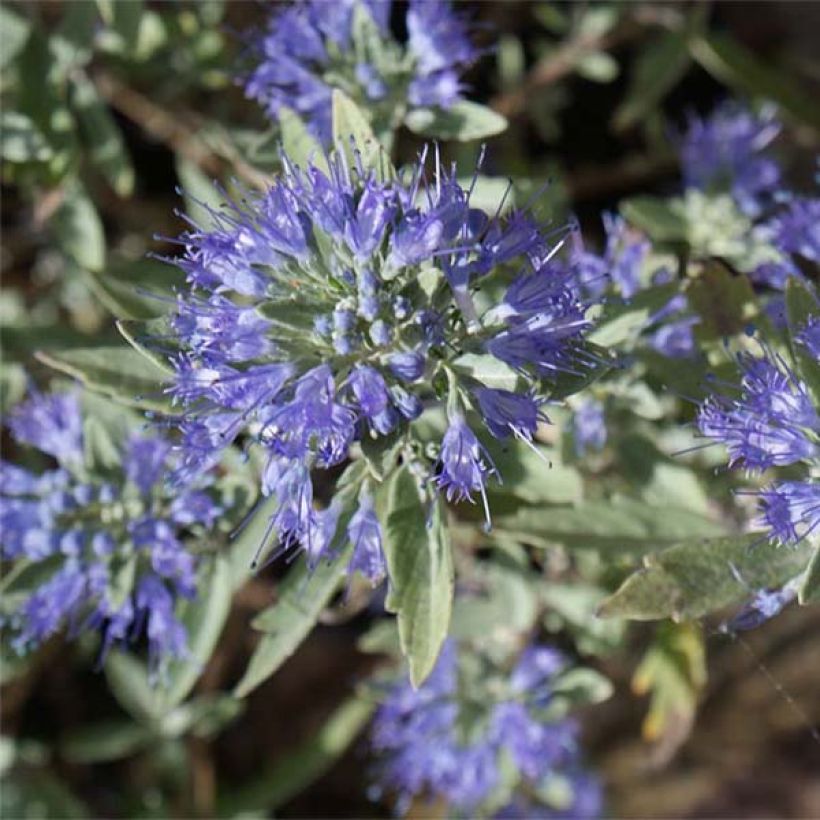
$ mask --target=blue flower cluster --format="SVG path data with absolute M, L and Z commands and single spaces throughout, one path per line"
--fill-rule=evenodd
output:
M 789 277 L 803 277 L 798 259 L 820 263 L 820 198 L 791 194 L 784 186 L 784 174 L 776 158 L 771 155 L 770 147 L 782 128 L 771 106 L 757 114 L 730 100 L 721 106 L 707 119 L 693 118 L 683 139 L 680 154 L 686 187 L 715 192 L 728 192 L 742 212 L 755 221 L 753 235 L 772 246 L 773 258 L 759 264 L 750 274 L 752 281 L 782 291 Z M 780 302 L 776 300 L 773 306 L 775 313 L 780 309 Z
M 740 466 L 752 472 L 801 464 L 808 468 L 806 477 L 801 480 L 783 480 L 775 482 L 759 493 L 761 523 L 768 531 L 773 542 L 792 546 L 817 531 L 820 526 L 820 482 L 817 469 L 820 464 L 820 418 L 806 385 L 782 358 L 767 350 L 762 357 L 745 354 L 739 356 L 742 379 L 739 397 L 719 394 L 709 398 L 699 409 L 697 424 L 702 435 L 727 446 L 731 467 Z M 809 355 L 820 361 L 820 320 L 808 323 L 796 340 Z
M 580 769 L 577 746 L 578 726 L 571 720 L 550 715 L 552 681 L 564 669 L 565 661 L 556 650 L 535 644 L 524 651 L 508 677 L 495 681 L 494 694 L 462 691 L 460 687 L 457 645 L 447 642 L 431 675 L 417 691 L 408 682 L 399 683 L 390 691 L 374 717 L 370 743 L 381 759 L 375 772 L 378 783 L 372 794 L 378 796 L 385 792 L 396 797 L 398 810 L 404 812 L 414 798 L 442 798 L 460 815 L 473 816 L 477 808 L 501 800 L 500 817 L 518 817 L 526 804 L 532 807 L 539 796 L 549 794 L 549 785 L 559 781 L 565 786 L 565 805 L 551 805 L 543 798 L 534 816 L 564 817 L 589 818 L 600 816 L 602 799 L 598 782 Z M 502 783 L 505 759 L 512 761 L 521 778 L 517 786 Z
M 540 396 L 559 375 L 590 364 L 581 344 L 589 323 L 569 272 L 547 262 L 553 251 L 539 222 L 519 210 L 506 218 L 491 217 L 470 205 L 471 189 L 458 184 L 455 168 L 443 171 L 437 158 L 433 180 L 427 179 L 426 152 L 403 176 L 386 180 L 339 155 L 301 170 L 284 158 L 284 173 L 267 192 L 212 214 L 213 227 L 191 230 L 181 238 L 185 254 L 175 261 L 185 272 L 191 289 L 181 294 L 170 321 L 175 377 L 170 393 L 183 412 L 178 421 L 182 434 L 179 476 L 185 480 L 210 466 L 239 435 L 262 446 L 267 458 L 261 478 L 262 491 L 280 502 L 270 527 L 285 549 L 300 543 L 313 562 L 328 555 L 340 512 L 334 504 L 322 511 L 315 510 L 311 471 L 341 465 L 357 442 L 401 440 L 423 409 L 447 396 L 449 426 L 435 454 L 406 440 L 403 458 L 419 465 L 450 499 L 485 497 L 485 484 L 494 468 L 466 419 L 475 410 L 493 436 L 531 440 L 542 417 Z M 358 512 L 348 528 L 349 540 L 358 546 L 351 565 L 376 583 L 384 575 L 379 526 L 366 483 Z M 496 307 L 480 315 L 474 292 L 492 273 L 495 281 L 510 280 Z M 502 369 L 511 379 L 504 390 L 484 378 Z
M 780 167 L 765 151 L 778 135 L 781 129 L 773 108 L 768 108 L 757 114 L 731 100 L 718 107 L 707 119 L 692 116 L 680 148 L 683 176 L 686 187 L 704 190 L 729 190 L 743 211 L 752 216 L 757 215 L 773 201 L 775 194 L 781 186 L 782 174 Z
M 395 128 L 409 107 L 449 108 L 461 98 L 463 87 L 459 76 L 478 55 L 469 38 L 469 26 L 446 0 L 410 0 L 406 15 L 407 45 L 399 45 L 390 32 L 391 0 L 306 0 L 274 10 L 266 32 L 254 41 L 257 65 L 244 82 L 247 96 L 259 102 L 274 120 L 285 106 L 297 112 L 326 145 L 331 141 L 331 90 L 340 88 L 385 126 Z
M 186 631 L 173 612 L 178 598 L 193 598 L 196 592 L 195 559 L 180 539 L 183 530 L 210 528 L 221 511 L 202 486 L 189 486 L 169 495 L 162 480 L 171 459 L 171 444 L 160 438 L 134 433 L 118 446 L 122 467 L 92 468 L 87 462 L 82 411 L 76 395 L 70 393 L 34 394 L 11 413 L 8 424 L 16 443 L 35 448 L 56 462 L 56 466 L 36 473 L 6 461 L 0 462 L 0 543 L 3 559 L 15 561 L 20 570 L 37 573 L 38 585 L 17 595 L 12 577 L 7 601 L 19 604 L 7 620 L 13 634 L 13 645 L 20 651 L 37 645 L 66 626 L 74 633 L 88 628 L 101 632 L 104 648 L 146 635 L 154 669 L 170 658 L 186 656 Z

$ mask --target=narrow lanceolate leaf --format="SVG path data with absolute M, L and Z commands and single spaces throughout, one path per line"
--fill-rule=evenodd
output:
M 670 31 L 662 34 L 650 41 L 646 48 L 641 52 L 632 69 L 632 77 L 630 88 L 624 101 L 616 111 L 614 122 L 616 128 L 623 129 L 633 126 L 655 107 L 683 76 L 691 63 L 686 36 L 682 32 Z
M 727 35 L 713 32 L 707 37 L 695 37 L 690 40 L 690 46 L 693 57 L 711 74 L 721 81 L 746 94 L 769 99 L 777 103 L 796 120 L 820 129 L 820 109 L 813 98 L 790 77 L 758 59 L 755 54 Z
M 119 127 L 90 79 L 81 72 L 74 79 L 74 96 L 72 101 L 80 126 L 83 139 L 88 146 L 91 161 L 119 196 L 126 197 L 132 193 L 134 182 L 134 170 Z
M 309 163 L 323 170 L 327 171 L 327 163 L 325 154 L 320 143 L 310 132 L 304 122 L 295 111 L 287 107 L 281 107 L 278 116 L 283 148 L 289 159 L 297 165 L 304 167 Z
M 218 802 L 218 815 L 231 817 L 268 814 L 297 794 L 324 774 L 338 757 L 342 755 L 362 730 L 373 712 L 374 704 L 357 698 L 353 698 L 341 704 L 315 736 L 283 757 L 270 768 L 236 792 L 222 795 Z
M 500 536 L 509 535 L 534 546 L 547 547 L 559 544 L 575 549 L 593 549 L 610 556 L 642 555 L 693 537 L 714 537 L 723 534 L 723 528 L 709 518 L 681 507 L 663 506 L 650 506 L 644 502 L 632 499 L 620 498 L 608 502 L 590 501 L 571 507 L 532 507 L 519 509 L 514 514 L 496 517 L 493 531 Z
M 503 132 L 507 127 L 508 123 L 505 117 L 480 103 L 463 100 L 456 103 L 448 109 L 416 109 L 410 112 L 405 119 L 406 126 L 412 131 L 423 136 L 446 140 L 469 141 L 491 137 Z
M 793 277 L 788 280 L 786 288 L 786 303 L 791 349 L 800 375 L 813 395 L 816 402 L 820 403 L 820 363 L 797 338 L 812 318 L 820 322 L 820 301 L 810 286 Z
M 254 628 L 265 633 L 258 643 L 242 678 L 234 689 L 235 697 L 243 697 L 267 679 L 292 655 L 314 626 L 323 610 L 328 604 L 345 576 L 349 554 L 346 531 L 355 509 L 360 486 L 366 469 L 362 460 L 352 464 L 339 479 L 336 497 L 341 505 L 336 531 L 327 552 L 335 557 L 332 561 L 320 563 L 313 571 L 309 569 L 306 562 L 300 558 L 290 570 L 278 589 L 276 602 L 257 616 L 252 623 Z M 248 529 L 255 527 L 259 535 L 257 546 L 267 533 L 258 528 L 262 521 L 266 524 L 275 505 L 275 498 L 263 505 Z M 255 535 L 247 530 L 242 539 L 253 539 Z M 246 546 L 240 546 L 240 551 L 245 552 Z
M 801 605 L 820 602 L 820 544 L 814 550 L 798 593 L 798 599 Z
M 152 724 L 162 715 L 162 707 L 156 690 L 151 684 L 146 666 L 130 654 L 114 649 L 108 653 L 104 667 L 105 676 L 112 692 L 124 709 L 141 722 Z
M 167 412 L 172 408 L 163 391 L 167 374 L 133 349 L 123 346 L 115 347 L 81 348 L 59 352 L 53 351 L 36 353 L 37 358 L 46 365 L 81 381 L 86 387 L 130 406 Z
M 63 202 L 52 220 L 53 229 L 57 240 L 64 252 L 82 268 L 93 271 L 99 271 L 103 269 L 106 257 L 106 245 L 104 231 L 101 219 L 93 202 L 79 181 L 67 184 Z
M 384 511 L 384 545 L 391 587 L 386 606 L 397 614 L 401 647 L 408 662 L 411 680 L 414 686 L 420 685 L 431 672 L 447 634 L 452 610 L 453 582 L 453 564 L 444 506 L 440 499 L 435 500 L 431 514 L 424 508 L 416 481 L 406 466 L 395 472 L 386 488 Z
M 69 735 L 60 743 L 60 756 L 71 762 L 82 765 L 117 760 L 140 751 L 152 742 L 155 733 L 149 728 L 130 721 L 109 721 L 82 727 Z
M 764 533 L 754 533 L 715 539 L 685 541 L 661 552 L 645 556 L 643 568 L 627 578 L 620 588 L 601 605 L 598 613 L 603 617 L 619 617 L 636 620 L 655 620 L 670 617 L 677 621 L 698 618 L 748 597 L 756 590 L 781 587 L 804 570 L 809 560 L 811 549 L 807 544 L 788 548 L 771 544 Z
M 198 583 L 196 600 L 184 603 L 180 612 L 180 618 L 187 630 L 189 657 L 184 660 L 175 661 L 169 671 L 167 684 L 163 692 L 163 708 L 168 711 L 183 701 L 195 684 L 214 651 L 229 613 L 232 595 L 231 570 L 228 560 L 222 556 L 217 556 Z
M 344 154 L 352 168 L 360 161 L 366 169 L 374 171 L 379 178 L 384 181 L 394 178 L 395 173 L 387 153 L 377 140 L 366 116 L 358 106 L 342 91 L 334 89 L 332 101 L 332 118 L 333 138 L 336 149 Z
M 252 655 L 244 674 L 234 690 L 235 697 L 244 697 L 268 678 L 289 658 L 308 635 L 339 586 L 346 571 L 345 555 L 340 555 L 331 563 L 324 563 L 311 572 L 303 558 L 291 568 L 278 591 L 278 599 L 275 604 L 262 612 L 253 622 L 254 627 L 264 632 Z

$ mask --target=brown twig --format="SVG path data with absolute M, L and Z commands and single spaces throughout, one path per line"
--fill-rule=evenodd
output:
M 223 158 L 219 157 L 196 133 L 196 124 L 189 124 L 182 115 L 169 112 L 152 100 L 122 82 L 114 76 L 105 72 L 98 72 L 94 78 L 95 85 L 102 96 L 108 103 L 158 141 L 166 144 L 176 153 L 195 165 L 211 177 L 219 177 L 225 169 L 226 161 L 237 176 L 249 185 L 262 190 L 268 189 L 270 182 L 269 177 L 244 161 L 231 145 L 223 145 Z
M 556 82 L 572 72 L 581 58 L 596 51 L 608 51 L 634 38 L 643 30 L 641 26 L 633 21 L 628 21 L 615 29 L 602 35 L 588 35 L 566 42 L 555 51 L 537 63 L 522 84 L 515 90 L 498 95 L 490 101 L 490 106 L 508 118 L 513 118 L 524 113 L 534 92 Z
M 498 95 L 490 101 L 490 106 L 500 113 L 510 118 L 523 114 L 528 107 L 532 93 L 556 82 L 575 70 L 579 59 L 596 52 L 613 50 L 643 35 L 648 27 L 655 26 L 670 29 L 680 28 L 683 18 L 677 9 L 648 6 L 636 6 L 630 10 L 629 16 L 615 28 L 602 33 L 593 33 L 576 37 L 565 42 L 537 63 L 519 88 Z
M 678 160 L 671 151 L 652 155 L 637 154 L 625 157 L 622 161 L 612 165 L 596 165 L 579 168 L 566 178 L 567 195 L 572 202 L 586 201 L 603 197 L 610 197 L 631 191 L 661 176 L 672 173 L 678 168 Z

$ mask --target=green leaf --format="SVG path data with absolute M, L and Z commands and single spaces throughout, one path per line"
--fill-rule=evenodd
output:
M 84 726 L 68 735 L 60 744 L 60 755 L 72 763 L 82 765 L 107 762 L 120 759 L 136 753 L 149 745 L 155 734 L 148 728 L 129 721 L 109 721 Z
M 0 69 L 4 70 L 13 61 L 23 48 L 29 36 L 31 26 L 25 18 L 16 13 L 5 4 L 0 6 Z
M 163 710 L 157 690 L 150 684 L 147 667 L 132 655 L 117 649 L 113 649 L 108 652 L 104 666 L 105 675 L 111 691 L 123 708 L 139 721 L 152 725 L 161 717 Z
M 123 48 L 130 51 L 135 49 L 139 41 L 140 29 L 144 8 L 142 0 L 128 0 L 124 2 L 120 0 L 96 0 L 104 21 L 121 39 Z
M 705 69 L 722 82 L 744 93 L 774 101 L 799 122 L 805 123 L 820 130 L 820 107 L 808 92 L 801 87 L 794 77 L 782 73 L 772 66 L 758 59 L 753 53 L 729 36 L 721 33 L 713 33 L 706 37 L 695 37 L 690 40 L 690 47 L 693 58 Z
M 694 719 L 699 698 L 707 680 L 706 659 L 702 633 L 697 625 L 692 623 L 676 624 L 667 622 L 659 625 L 655 638 L 633 677 L 632 688 L 636 695 L 652 694 L 649 709 L 642 726 L 643 735 L 646 740 L 656 742 L 668 739 L 666 744 L 676 747 L 686 739 Z
M 360 446 L 370 472 L 377 481 L 384 481 L 393 470 L 400 451 L 405 445 L 407 441 L 406 431 L 395 428 L 386 435 L 373 436 L 367 432 L 362 435 Z
M 79 181 L 76 180 L 66 185 L 63 203 L 53 217 L 52 226 L 57 240 L 67 255 L 83 268 L 94 271 L 100 271 L 105 264 L 106 252 L 105 236 L 101 220 L 92 201 Z
M 185 202 L 185 211 L 194 223 L 205 229 L 215 228 L 215 220 L 208 208 L 221 212 L 224 199 L 223 195 L 214 184 L 214 180 L 205 175 L 198 166 L 181 155 L 177 155 L 175 161 L 175 168 Z
M 283 107 L 279 109 L 278 117 L 284 151 L 292 162 L 304 168 L 310 163 L 327 173 L 328 169 L 325 153 L 320 142 L 310 132 L 304 122 L 295 111 L 287 107 Z
M 81 820 L 94 816 L 88 807 L 77 798 L 63 781 L 44 768 L 20 767 L 4 776 L 0 793 L 0 815 L 4 818 L 36 818 L 36 820 Z
M 336 591 L 347 570 L 347 550 L 341 549 L 346 541 L 346 529 L 354 510 L 365 468 L 363 463 L 355 462 L 340 478 L 336 496 L 342 505 L 335 533 L 328 550 L 339 553 L 333 561 L 320 563 L 312 572 L 303 558 L 291 568 L 277 591 L 277 602 L 257 616 L 253 622 L 254 628 L 266 633 L 259 641 L 242 678 L 233 690 L 236 697 L 244 697 L 269 677 L 288 659 L 307 636 Z M 272 497 L 260 510 L 243 534 L 239 548 L 244 554 L 252 542 L 257 548 L 264 537 L 268 537 L 267 522 L 277 505 Z
M 629 89 L 623 102 L 616 111 L 614 118 L 614 124 L 617 129 L 626 129 L 636 124 L 650 112 L 680 80 L 686 72 L 691 62 L 687 38 L 683 33 L 676 31 L 669 31 L 660 34 L 650 41 L 644 50 L 640 53 L 633 66 Z
M 650 314 L 648 308 L 639 308 L 623 312 L 611 319 L 600 321 L 588 337 L 593 342 L 604 347 L 610 347 L 627 342 L 634 342 L 637 337 L 646 326 Z
M 120 334 L 136 353 L 145 358 L 151 365 L 162 373 L 165 381 L 174 373 L 164 355 L 156 352 L 150 348 L 151 339 L 168 338 L 170 331 L 166 317 L 157 317 L 156 319 L 141 321 L 120 320 L 116 321 L 116 327 Z
M 459 594 L 454 601 L 450 634 L 457 639 L 490 641 L 496 638 L 503 640 L 516 640 L 520 634 L 528 633 L 533 627 L 538 610 L 536 593 L 538 577 L 524 571 L 512 563 L 494 560 L 477 564 L 470 576 L 470 581 L 464 592 Z
M 452 557 L 443 504 L 439 498 L 435 500 L 429 522 L 415 479 L 406 465 L 396 471 L 385 486 L 384 515 L 383 519 L 384 547 L 391 585 L 386 607 L 397 614 L 401 647 L 408 662 L 411 682 L 418 687 L 432 670 L 447 633 L 451 614 L 454 578 Z
M 276 498 L 272 497 L 261 502 L 256 510 L 251 513 L 252 517 L 242 528 L 235 540 L 230 545 L 227 557 L 231 569 L 232 587 L 235 591 L 253 574 L 253 560 L 267 533 L 270 519 L 278 509 L 278 502 Z
M 355 151 L 358 151 L 364 168 L 375 172 L 380 180 L 386 181 L 395 177 L 395 173 L 387 153 L 377 140 L 365 113 L 341 90 L 333 89 L 332 114 L 333 140 L 337 150 L 344 155 L 350 167 L 356 167 Z
M 0 155 L 4 160 L 14 163 L 43 162 L 49 160 L 53 155 L 53 151 L 46 137 L 31 118 L 24 114 L 18 112 L 5 110 L 0 113 Z
M 109 434 L 104 424 L 93 416 L 85 417 L 83 425 L 83 439 L 85 454 L 85 463 L 92 470 L 106 470 L 115 469 L 122 461 L 122 455 Z
M 374 710 L 375 704 L 355 697 L 344 702 L 330 717 L 315 736 L 305 743 L 291 750 L 269 768 L 235 792 L 219 795 L 216 814 L 221 817 L 253 816 L 270 813 L 289 800 L 323 775 L 344 752 L 361 732 Z
M 234 695 L 241 698 L 246 696 L 275 672 L 295 651 L 311 630 L 334 594 L 346 572 L 344 555 L 337 557 L 333 562 L 320 564 L 312 573 L 304 560 L 293 566 L 279 588 L 276 603 L 261 613 L 253 622 L 254 627 L 266 633 L 262 636 L 253 653 L 243 676 L 234 689 Z
M 584 55 L 577 61 L 576 68 L 577 73 L 586 79 L 594 82 L 607 83 L 611 82 L 618 77 L 620 70 L 618 62 L 608 53 L 601 51 L 596 51 Z
M 423 136 L 445 140 L 454 140 L 465 142 L 489 138 L 505 131 L 508 123 L 505 117 L 484 105 L 466 100 L 461 100 L 448 109 L 439 109 L 421 108 L 410 111 L 405 118 L 405 125 L 413 132 Z
M 583 492 L 581 476 L 575 468 L 561 463 L 560 456 L 556 451 L 536 443 L 531 446 L 512 437 L 503 441 L 487 437 L 485 445 L 503 483 L 491 482 L 487 486 L 492 511 L 495 497 L 502 496 L 513 496 L 517 501 L 529 504 L 563 504 L 580 502 Z
M 798 575 L 808 564 L 810 549 L 805 544 L 792 548 L 779 547 L 770 543 L 765 534 L 754 533 L 715 539 L 687 540 L 660 552 L 644 556 L 644 567 L 626 579 L 620 588 L 601 605 L 598 613 L 603 617 L 618 617 L 636 620 L 654 620 L 670 617 L 677 621 L 698 618 L 749 596 L 751 590 L 780 587 Z
M 600 703 L 608 699 L 613 694 L 613 686 L 609 679 L 595 670 L 583 667 L 574 667 L 559 675 L 550 685 L 551 692 L 555 697 L 566 699 L 572 706 Z
M 459 357 L 452 362 L 452 367 L 455 372 L 476 380 L 486 387 L 515 391 L 519 381 L 519 374 L 506 364 L 490 354 L 478 354 L 468 353 Z
M 180 270 L 160 260 L 149 258 L 129 260 L 110 258 L 104 272 L 88 274 L 89 286 L 116 318 L 128 320 L 148 320 L 168 313 L 172 305 L 174 287 L 183 283 L 184 278 Z
M 38 359 L 48 366 L 79 380 L 88 388 L 116 399 L 125 405 L 168 412 L 173 408 L 163 392 L 168 375 L 135 350 L 123 346 L 119 347 L 79 348 L 58 353 L 54 351 L 41 351 L 36 354 Z
M 813 396 L 816 404 L 820 404 L 820 363 L 798 339 L 799 334 L 803 331 L 810 320 L 820 321 L 820 303 L 816 294 L 812 288 L 795 277 L 791 277 L 786 284 L 786 304 L 791 348 L 799 374 L 805 382 Z
M 225 557 L 216 555 L 206 573 L 206 577 L 198 582 L 196 600 L 183 602 L 180 608 L 179 617 L 187 631 L 190 657 L 173 662 L 168 673 L 168 681 L 163 692 L 163 706 L 165 710 L 171 709 L 184 700 L 199 678 L 206 664 L 210 659 L 217 644 L 230 610 L 233 589 L 230 565 Z
M 682 508 L 667 506 L 651 507 L 642 501 L 625 498 L 618 498 L 611 501 L 588 501 L 573 507 L 522 507 L 511 515 L 498 517 L 494 522 L 495 530 L 500 534 L 510 535 L 534 546 L 545 547 L 561 544 L 569 548 L 592 549 L 611 556 L 640 555 L 689 537 L 710 537 L 720 535 L 723 531 L 720 525 L 703 516 Z
M 606 620 L 596 617 L 597 608 L 607 594 L 601 589 L 576 580 L 572 584 L 545 582 L 541 581 L 537 588 L 539 598 L 545 609 L 543 620 L 545 628 L 552 633 L 568 632 L 572 635 L 573 643 L 582 654 L 601 656 L 620 647 L 624 629 L 622 623 L 616 620 Z
M 686 221 L 670 202 L 656 197 L 646 196 L 638 196 L 621 201 L 620 212 L 628 222 L 644 231 L 649 237 L 657 242 L 668 243 L 686 243 L 688 232 Z
M 78 119 L 82 135 L 88 147 L 88 153 L 91 161 L 100 171 L 117 194 L 121 197 L 127 197 L 132 193 L 134 184 L 134 170 L 119 127 L 93 84 L 84 74 L 78 73 L 74 78 L 74 87 L 73 107 Z
M 696 327 L 696 338 L 704 340 L 720 340 L 743 332 L 749 322 L 757 314 L 756 297 L 749 278 L 744 276 L 735 276 L 726 268 L 718 263 L 709 266 L 690 285 L 686 291 L 691 307 L 700 316 L 700 321 Z
M 817 545 L 814 549 L 798 593 L 799 604 L 804 605 L 820 602 L 820 545 Z

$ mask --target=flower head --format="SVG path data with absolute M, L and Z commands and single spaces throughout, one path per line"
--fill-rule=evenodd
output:
M 177 478 L 184 481 L 213 463 L 239 436 L 265 450 L 261 490 L 279 500 L 271 531 L 286 549 L 300 544 L 315 559 L 323 538 L 313 500 L 313 471 L 335 467 L 350 457 L 354 443 L 415 435 L 411 424 L 425 409 L 443 401 L 434 384 L 448 383 L 452 422 L 437 451 L 417 447 L 413 452 L 420 473 L 427 472 L 452 501 L 482 495 L 492 466 L 465 417 L 469 409 L 479 410 L 492 436 L 532 438 L 540 415 L 541 395 L 563 373 L 576 373 L 590 366 L 583 353 L 587 305 L 577 294 L 570 271 L 543 263 L 549 247 L 541 225 L 527 212 L 492 218 L 471 206 L 470 190 L 460 185 L 455 169 L 442 169 L 437 155 L 433 179 L 429 179 L 425 152 L 403 175 L 384 177 L 341 154 L 300 169 L 283 157 L 284 172 L 266 192 L 212 214 L 212 228 L 191 230 L 181 238 L 185 253 L 177 262 L 187 275 L 189 289 L 180 293 L 170 323 L 176 350 L 170 361 L 176 375 L 167 390 L 180 410 Z M 351 566 L 374 580 L 384 575 L 373 509 L 364 500 L 347 534 L 358 546 Z M 517 390 L 497 390 L 462 365 L 465 357 L 513 367 Z M 480 315 L 473 295 L 488 275 L 510 278 L 503 307 Z
M 456 814 L 475 815 L 501 781 L 505 758 L 515 763 L 523 787 L 517 800 L 546 779 L 577 768 L 577 728 L 572 720 L 551 718 L 541 707 L 549 700 L 552 681 L 565 664 L 560 655 L 549 647 L 534 646 L 527 649 L 502 690 L 465 701 L 461 700 L 459 658 L 456 644 L 447 642 L 431 675 L 417 691 L 405 682 L 393 685 L 375 716 L 371 733 L 371 745 L 380 757 L 375 772 L 378 783 L 377 793 L 388 791 L 398 796 L 397 808 L 402 812 L 413 798 L 444 798 Z M 540 809 L 550 808 L 542 803 Z
M 579 456 L 590 450 L 601 450 L 605 445 L 607 438 L 607 431 L 603 404 L 594 399 L 586 399 L 579 405 L 573 416 L 573 431 L 576 452 Z
M 801 480 L 776 481 L 757 493 L 759 508 L 759 523 L 767 529 L 771 542 L 781 545 L 795 545 L 818 530 L 820 526 L 820 483 L 817 479 L 817 468 L 820 463 L 820 417 L 807 387 L 780 357 L 768 353 L 761 358 L 745 354 L 738 358 L 743 373 L 739 396 L 716 395 L 708 399 L 699 409 L 698 424 L 702 435 L 727 445 L 731 466 L 740 465 L 752 471 L 803 464 L 810 473 Z M 815 322 L 810 322 L 796 338 L 797 344 L 811 347 Z
M 278 119 L 284 106 L 301 114 L 311 131 L 327 145 L 331 139 L 331 101 L 333 88 L 341 88 L 372 113 L 377 124 L 396 126 L 408 107 L 449 108 L 460 99 L 464 89 L 460 76 L 479 54 L 471 42 L 467 20 L 445 0 L 411 0 L 407 12 L 407 45 L 396 42 L 389 28 L 391 0 L 340 0 L 331 4 L 320 0 L 305 0 L 278 8 L 271 14 L 265 33 L 252 40 L 255 66 L 244 82 L 246 95 L 260 103 L 271 118 Z
M 75 394 L 35 394 L 11 413 L 11 433 L 20 444 L 31 445 L 56 459 L 57 466 L 37 474 L 1 461 L 0 525 L 3 558 L 41 563 L 46 579 L 26 596 L 10 620 L 14 644 L 20 651 L 35 646 L 65 627 L 74 632 L 93 628 L 102 634 L 104 647 L 137 638 L 144 628 L 155 669 L 172 657 L 181 658 L 187 654 L 185 630 L 174 614 L 176 600 L 196 594 L 196 562 L 181 540 L 182 532 L 192 529 L 202 532 L 213 526 L 220 509 L 205 490 L 209 477 L 200 475 L 198 484 L 181 487 L 174 495 L 165 487 L 165 473 L 174 466 L 170 444 L 162 438 L 134 433 L 126 440 L 111 442 L 120 452 L 122 467 L 118 476 L 109 464 L 102 472 L 84 455 L 83 414 Z
M 781 172 L 777 162 L 765 154 L 766 150 L 779 133 L 780 127 L 771 108 L 756 114 L 732 102 L 727 102 L 714 111 L 710 117 L 703 119 L 692 117 L 680 148 L 683 175 L 686 188 L 711 189 L 731 192 L 735 200 L 743 211 L 756 216 L 780 186 Z
M 817 438 L 820 431 L 820 420 L 804 384 L 782 361 L 771 356 L 757 357 L 745 353 L 738 358 L 743 375 L 740 396 L 735 398 L 719 394 L 710 398 L 701 406 L 698 416 L 698 425 L 702 435 L 725 444 L 729 451 L 730 465 L 741 465 L 754 472 L 773 466 L 784 466 L 816 458 L 820 452 Z

